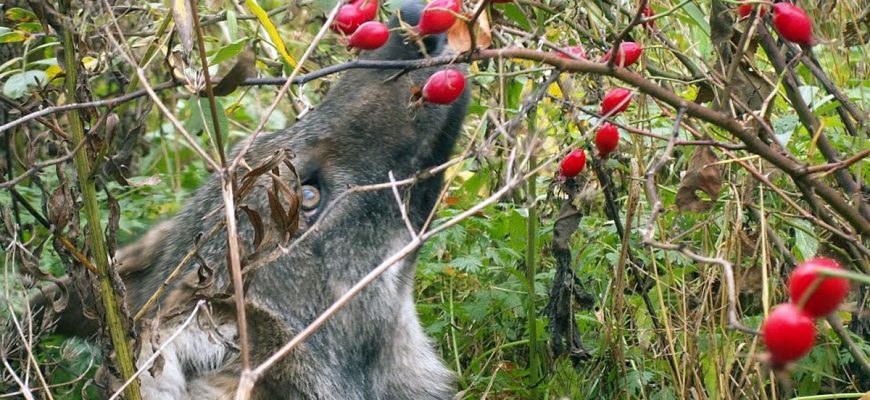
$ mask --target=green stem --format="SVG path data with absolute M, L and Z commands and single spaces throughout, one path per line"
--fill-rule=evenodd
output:
M 74 163 L 77 173 L 86 215 L 91 250 L 96 264 L 107 326 L 116 355 L 117 366 L 124 381 L 133 377 L 135 371 L 130 343 L 122 323 L 121 313 L 112 282 L 112 272 L 109 264 L 94 182 L 91 176 L 91 167 L 87 151 L 77 151 L 74 157 Z M 67 97 L 70 102 L 77 102 L 77 51 L 75 47 L 72 29 L 68 25 L 63 33 L 63 41 L 66 70 L 65 80 Z M 76 146 L 85 140 L 83 127 L 78 110 L 71 110 L 69 116 L 71 135 Z M 125 398 L 129 400 L 141 400 L 138 380 L 134 380 L 125 388 Z M 67 14 L 69 1 L 61 1 L 61 12 Z
M 536 247 L 537 219 L 536 192 L 536 175 L 531 175 L 527 181 L 528 189 L 527 193 L 529 205 L 528 209 L 526 267 L 526 276 L 528 284 L 527 316 L 528 320 L 529 346 L 529 375 L 533 386 L 530 395 L 533 400 L 541 397 L 537 387 L 540 382 L 540 365 L 537 348 L 538 343 L 537 332 L 537 316 L 535 304 Z M 530 156 L 529 169 L 534 170 L 537 166 L 536 157 Z M 530 121 L 534 120 L 534 111 L 531 111 Z M 530 127 L 529 132 L 534 132 L 534 127 Z
M 170 10 L 164 17 L 154 36 L 154 41 L 149 45 L 139 63 L 138 67 L 144 68 L 150 61 L 160 47 L 160 42 L 173 19 L 172 13 Z M 136 90 L 139 85 L 139 79 L 138 74 L 133 73 L 125 93 L 128 94 Z
M 818 271 L 820 275 L 825 276 L 845 278 L 857 282 L 866 284 L 870 284 L 870 276 L 861 273 L 845 270 L 839 269 L 823 268 L 819 268 Z
M 844 399 L 853 399 L 862 398 L 866 393 L 842 393 L 840 394 L 832 394 L 818 395 L 795 397 L 790 400 L 821 400 Z

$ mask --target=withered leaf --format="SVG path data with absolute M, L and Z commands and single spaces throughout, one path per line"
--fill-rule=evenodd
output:
M 573 234 L 577 229 L 582 215 L 578 209 L 574 207 L 570 201 L 566 201 L 562 205 L 558 216 L 554 225 L 553 242 L 554 249 L 569 249 L 570 239 Z
M 244 174 L 241 179 L 241 185 L 237 192 L 237 198 L 244 198 L 247 194 L 254 186 L 258 178 L 278 165 L 285 159 L 286 150 L 282 149 L 279 149 L 268 159 L 256 167 Z
M 451 28 L 447 31 L 448 42 L 448 46 L 458 53 L 468 51 L 471 45 L 471 38 L 469 34 L 468 24 L 463 19 L 457 19 Z M 481 13 L 477 20 L 473 30 L 475 33 L 475 47 L 478 49 L 485 49 L 490 47 L 492 43 L 491 30 L 490 24 L 486 13 Z
M 264 228 L 262 219 L 257 211 L 253 210 L 249 206 L 245 205 L 241 205 L 239 208 L 246 214 L 253 228 L 254 232 L 253 248 L 258 250 L 262 243 L 264 235 Z
M 680 211 L 702 212 L 710 210 L 722 187 L 721 166 L 713 165 L 718 159 L 715 153 L 707 146 L 697 146 L 692 157 L 687 170 L 680 183 L 675 202 Z M 708 195 L 711 200 L 707 201 L 700 198 L 696 193 L 699 189 Z
M 107 226 L 106 242 L 110 257 L 114 257 L 117 248 L 116 241 L 119 228 L 120 214 L 120 206 L 116 199 L 111 194 L 109 190 L 105 190 L 109 207 L 109 218 Z
M 63 232 L 72 217 L 70 214 L 75 211 L 77 212 L 70 194 L 67 190 L 65 186 L 58 186 L 52 193 L 49 199 L 47 214 L 49 222 L 54 225 L 57 232 Z
M 179 40 L 185 53 L 189 53 L 192 49 L 193 45 L 193 19 L 191 10 L 189 6 L 190 4 L 188 0 L 173 0 L 172 5 L 173 19 L 176 25 L 175 29 L 178 34 Z
M 269 189 L 267 192 L 267 197 L 271 213 L 272 221 L 277 225 L 279 230 L 283 231 L 287 229 L 291 222 L 287 216 L 287 213 L 285 212 L 277 194 L 274 189 Z

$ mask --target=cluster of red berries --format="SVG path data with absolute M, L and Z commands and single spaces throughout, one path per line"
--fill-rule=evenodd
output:
M 372 50 L 377 49 L 384 45 L 389 39 L 389 30 L 384 23 L 372 20 L 377 16 L 379 5 L 378 0 L 354 0 L 339 9 L 332 26 L 333 30 L 349 36 L 347 43 L 349 47 L 365 50 Z M 465 77 L 461 72 L 449 68 L 432 75 L 422 89 L 422 99 L 431 103 L 440 104 L 449 104 L 456 100 L 463 92 L 465 88 Z M 461 11 L 459 0 L 435 0 L 427 5 L 421 13 L 419 24 L 415 28 L 416 33 L 422 35 L 439 34 L 445 32 L 455 23 L 457 16 Z
M 379 4 L 379 0 L 353 0 L 353 1 L 340 7 L 332 25 L 332 29 L 345 35 L 351 35 L 348 39 L 348 46 L 359 49 L 366 50 L 373 50 L 379 48 L 385 44 L 389 37 L 389 31 L 384 23 L 377 21 L 373 21 L 377 15 Z
M 615 88 L 605 95 L 601 103 L 601 115 L 607 117 L 620 113 L 626 110 L 631 102 L 632 92 L 623 88 Z M 619 133 L 617 127 L 609 122 L 605 122 L 598 130 L 594 139 L 594 142 L 600 157 L 605 158 L 617 148 L 619 139 Z M 563 178 L 572 178 L 580 173 L 584 169 L 586 160 L 585 152 L 581 149 L 577 149 L 568 155 L 562 162 L 560 168 L 560 176 Z
M 465 76 L 460 72 L 450 68 L 437 72 L 430 77 L 422 89 L 422 99 L 428 102 L 438 104 L 450 104 L 461 96 L 465 87 Z M 422 11 L 418 25 L 415 29 L 418 34 L 425 35 L 439 34 L 448 31 L 454 24 L 461 10 L 459 0 L 435 0 L 427 5 Z
M 374 50 L 384 45 L 389 37 L 389 30 L 382 22 L 372 21 L 377 15 L 379 4 L 378 0 L 354 0 L 339 9 L 332 26 L 333 30 L 349 36 L 348 46 L 364 50 Z M 418 34 L 425 35 L 437 34 L 445 32 L 455 23 L 457 16 L 461 12 L 459 0 L 435 0 L 427 5 L 421 14 L 419 23 L 415 29 Z
M 793 4 L 785 2 L 781 2 L 773 5 L 773 24 L 781 38 L 791 42 L 803 45 L 810 46 L 814 43 L 812 25 L 811 20 L 804 10 Z M 755 7 L 755 2 L 746 1 L 738 7 L 738 12 L 740 19 L 744 19 L 750 16 Z M 761 5 L 759 11 L 759 16 L 764 17 L 768 11 L 766 6 Z
M 767 317 L 762 326 L 763 340 L 770 354 L 771 364 L 777 368 L 781 367 L 804 356 L 814 346 L 816 335 L 814 319 L 826 316 L 837 309 L 848 293 L 850 283 L 844 278 L 825 276 L 820 273 L 821 269 L 841 270 L 837 261 L 821 257 L 808 260 L 798 265 L 789 278 L 788 285 L 790 302 L 776 306 Z

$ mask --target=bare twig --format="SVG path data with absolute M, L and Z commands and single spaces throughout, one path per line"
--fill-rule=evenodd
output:
M 607 67 L 612 69 L 615 65 L 616 60 L 620 59 L 624 62 L 625 56 L 619 57 L 621 50 L 621 45 L 624 39 L 632 29 L 643 21 L 643 12 L 647 5 L 647 0 L 641 0 L 633 17 L 630 22 L 616 37 L 611 47 L 611 55 L 607 63 Z M 623 65 L 619 65 L 619 67 L 626 67 Z
M 389 171 L 388 174 L 390 182 L 392 186 L 391 188 L 400 211 L 401 216 L 411 237 L 418 237 L 419 235 L 415 230 L 408 216 L 407 209 L 398 191 L 398 188 L 392 171 Z
M 649 197 L 652 207 L 644 235 L 644 242 L 648 242 L 652 241 L 655 230 L 655 225 L 658 214 L 663 209 L 663 204 L 657 193 L 655 178 L 661 169 L 670 159 L 674 144 L 679 134 L 680 123 L 685 113 L 685 108 L 680 108 L 675 119 L 674 126 L 671 137 L 661 157 L 649 168 L 645 174 L 647 196 Z
M 693 260 L 703 263 L 716 264 L 722 266 L 728 298 L 728 319 L 732 328 L 749 333 L 756 334 L 756 331 L 744 326 L 739 322 L 736 305 L 737 304 L 735 283 L 732 263 L 720 257 L 709 257 L 698 254 L 681 244 L 665 243 L 653 239 L 655 228 L 656 219 L 662 208 L 662 202 L 657 193 L 655 177 L 668 160 L 673 149 L 673 143 L 678 135 L 680 123 L 685 111 L 682 107 L 678 112 L 675 120 L 672 138 L 662 155 L 645 173 L 647 195 L 653 207 L 648 220 L 643 240 L 643 244 L 664 250 L 677 251 Z
M 191 11 L 191 15 L 197 40 L 197 46 L 201 62 L 206 94 L 208 99 L 211 116 L 214 132 L 210 132 L 215 136 L 216 148 L 221 166 L 225 166 L 225 159 L 222 135 L 220 127 L 217 107 L 211 78 L 209 70 L 208 60 L 205 51 L 205 46 L 202 29 L 200 25 L 199 15 L 196 0 L 189 0 L 188 3 Z
M 27 178 L 46 167 L 66 162 L 73 158 L 78 151 L 82 149 L 87 142 L 87 140 L 83 140 L 77 144 L 70 152 L 63 156 L 55 159 L 33 164 L 28 170 L 12 179 L 0 183 L 0 189 L 10 188 L 10 187 L 14 186 L 22 180 Z
M 119 398 L 125 388 L 129 385 L 140 375 L 145 371 L 151 368 L 152 364 L 160 357 L 165 348 L 171 344 L 195 319 L 201 307 L 205 304 L 205 300 L 198 300 L 191 313 L 185 321 L 177 327 L 176 331 L 165 340 L 160 345 L 148 359 L 144 361 L 140 361 L 140 366 L 135 372 L 132 377 L 122 384 L 108 400 L 113 400 Z

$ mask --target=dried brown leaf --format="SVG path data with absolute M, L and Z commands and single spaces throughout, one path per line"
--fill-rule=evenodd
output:
M 253 246 L 252 246 L 255 250 L 259 248 L 262 243 L 264 235 L 264 228 L 262 219 L 257 211 L 253 210 L 249 206 L 245 205 L 241 205 L 239 208 L 246 214 L 254 230 L 254 235 Z
M 466 21 L 458 19 L 447 32 L 448 42 L 448 47 L 457 52 L 467 52 L 471 46 L 471 38 L 469 34 L 468 25 Z M 490 47 L 492 43 L 490 24 L 486 13 L 481 13 L 474 27 L 475 35 L 475 45 L 477 49 L 485 49 Z
M 193 45 L 193 16 L 190 8 L 190 4 L 188 0 L 173 0 L 172 5 L 173 19 L 175 23 L 175 29 L 178 35 L 180 43 L 185 53 L 189 53 L 192 49 Z
M 707 146 L 698 146 L 692 156 L 687 170 L 680 183 L 675 202 L 678 208 L 682 211 L 703 212 L 711 209 L 722 187 L 721 166 L 713 165 L 718 159 L 715 153 Z M 707 201 L 700 198 L 697 193 L 698 190 L 702 191 L 710 197 L 711 201 Z

